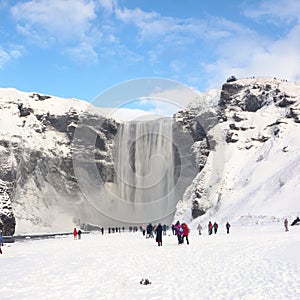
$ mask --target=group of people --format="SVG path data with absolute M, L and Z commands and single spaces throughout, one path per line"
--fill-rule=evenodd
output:
M 162 237 L 166 234 L 168 227 L 167 225 L 163 224 L 162 226 L 160 222 L 157 226 L 150 223 L 145 227 L 140 226 L 140 229 L 146 238 L 154 238 L 154 233 L 155 235 L 158 246 L 162 246 Z M 186 240 L 186 243 L 189 244 L 189 236 L 190 230 L 187 224 L 185 223 L 180 224 L 178 220 L 175 224 L 172 224 L 172 233 L 177 236 L 178 246 L 184 244 L 184 240 Z M 213 222 L 209 221 L 208 226 L 208 235 L 217 234 L 219 226 L 217 222 L 211 223 Z M 82 233 L 80 229 L 78 231 L 75 227 L 73 233 L 75 239 L 81 239 L 81 235 Z M 108 233 L 121 232 L 121 228 L 108 228 Z M 225 225 L 227 234 L 229 234 L 231 225 L 228 221 Z M 199 235 L 201 236 L 203 228 L 199 222 L 197 227 Z M 300 220 L 299 217 L 292 222 L 291 226 L 300 224 Z M 2 254 L 1 245 L 3 245 L 3 241 L 1 231 L 0 232 L 0 254 Z M 285 231 L 288 231 L 288 220 L 286 218 L 284 222 Z M 138 232 L 137 227 L 133 227 L 129 228 L 129 232 Z M 104 234 L 104 228 L 101 228 L 101 233 Z M 123 232 L 126 230 L 122 227 Z
M 300 225 L 300 219 L 298 216 L 291 224 L 291 226 Z M 286 217 L 284 220 L 284 225 L 286 233 L 288 230 L 289 232 L 288 225 L 288 220 Z
M 178 241 L 178 245 L 182 245 L 184 243 L 184 239 L 186 240 L 187 244 L 189 244 L 189 240 L 188 238 L 190 230 L 187 224 L 185 223 L 180 224 L 180 223 L 181 222 L 177 221 L 174 226 L 174 228 L 172 224 L 172 229 L 174 230 L 175 234 L 177 237 Z
M 117 232 L 121 233 L 121 227 L 109 227 L 108 230 L 109 235 L 111 233 L 116 233 L 114 232 L 119 233 Z M 104 234 L 104 228 L 102 227 L 100 231 L 101 231 L 102 235 Z M 131 226 L 129 229 L 130 232 L 133 230 Z M 125 231 L 125 227 L 122 227 L 123 232 Z
M 81 239 L 81 236 L 82 232 L 79 228 L 78 232 L 76 228 L 74 228 L 73 232 L 74 240 Z
M 217 222 L 213 222 L 215 223 L 213 225 L 211 221 L 209 221 L 208 226 L 208 234 L 211 235 L 212 235 L 214 231 L 214 234 L 217 234 L 218 228 L 219 226 Z M 231 223 L 227 222 L 226 225 L 225 224 L 227 234 L 229 234 L 231 225 L 229 224 Z M 199 223 L 197 227 L 197 228 L 200 236 L 202 233 L 203 227 L 202 227 L 200 223 Z
M 146 227 L 146 231 L 141 225 L 141 230 L 143 233 L 143 235 L 146 235 L 146 238 L 154 238 L 154 233 L 157 234 L 157 228 L 158 228 L 158 232 L 160 231 L 160 227 L 159 229 L 158 226 L 161 226 L 163 236 L 164 234 L 165 236 L 168 228 L 166 224 L 163 225 L 162 226 L 160 222 L 156 227 L 156 225 L 152 225 L 150 222 Z
M 166 232 L 168 228 L 167 225 L 161 225 L 161 223 L 160 223 L 156 226 L 155 224 L 153 227 L 151 223 L 149 223 L 146 228 L 146 232 L 147 232 L 146 238 L 154 238 L 154 234 L 155 232 L 156 241 L 158 245 L 158 246 L 162 246 L 162 239 L 163 235 L 166 235 Z M 188 236 L 190 231 L 187 224 L 185 223 L 180 224 L 178 220 L 175 225 L 173 223 L 172 228 L 173 234 L 177 236 L 178 241 L 178 245 L 182 245 L 184 242 L 185 239 L 188 245 L 189 241 Z

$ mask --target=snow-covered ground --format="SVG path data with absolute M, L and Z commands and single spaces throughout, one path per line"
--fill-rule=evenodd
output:
M 70 236 L 53 239 L 20 242 L 5 245 L 0 260 L 1 269 L 0 276 L 0 299 L 147 299 L 300 299 L 300 226 L 290 227 L 290 232 L 285 232 L 282 222 L 250 224 L 248 221 L 247 225 L 232 224 L 231 232 L 228 236 L 222 223 L 216 235 L 208 236 L 205 229 L 200 237 L 195 230 L 191 232 L 190 245 L 178 246 L 175 237 L 169 232 L 163 239 L 163 247 L 158 247 L 153 239 L 145 239 L 141 233 L 96 234 L 83 235 L 81 240 L 75 240 Z M 141 278 L 149 279 L 151 285 L 140 285 Z

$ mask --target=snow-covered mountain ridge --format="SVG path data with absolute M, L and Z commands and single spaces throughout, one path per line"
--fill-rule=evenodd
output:
M 182 200 L 178 203 L 175 218 L 189 222 L 196 218 L 196 222 L 212 218 L 220 220 L 236 220 L 243 216 L 259 216 L 260 219 L 273 218 L 279 219 L 285 216 L 294 216 L 300 213 L 298 196 L 300 189 L 300 141 L 299 136 L 300 104 L 300 84 L 276 79 L 253 78 L 224 83 L 221 90 L 209 91 L 194 102 L 173 116 L 176 121 L 183 130 L 189 132 L 194 141 L 191 151 L 200 173 L 191 182 Z M 66 99 L 34 93 L 26 93 L 11 89 L 0 89 L 0 151 L 1 189 L 0 214 L 5 235 L 14 233 L 16 223 L 16 232 L 45 232 L 62 231 L 84 223 L 104 225 L 109 222 L 83 196 L 74 174 L 72 155 L 72 142 L 78 122 L 83 119 L 85 124 L 97 138 L 94 154 L 98 171 L 106 182 L 114 182 L 114 168 L 111 155 L 114 139 L 117 133 L 120 123 L 107 114 L 108 110 L 92 108 L 87 102 L 74 99 Z M 203 101 L 208 102 L 214 114 L 201 113 Z M 85 149 L 75 149 L 79 154 Z M 217 131 L 220 136 L 213 136 Z M 209 119 L 208 125 L 203 124 Z
M 221 221 L 236 220 L 243 216 L 251 215 L 252 216 L 279 217 L 299 215 L 300 209 L 299 204 L 300 182 L 300 138 L 299 134 L 300 120 L 300 84 L 283 80 L 266 78 L 253 78 L 224 83 L 222 87 L 217 114 L 219 118 L 219 126 L 224 134 L 225 144 L 222 149 L 224 160 L 223 173 L 218 183 L 218 187 L 213 195 L 207 184 L 208 180 L 215 170 L 208 163 L 194 181 L 187 191 L 183 200 L 178 203 L 177 208 L 176 218 L 185 219 L 188 223 L 192 220 L 191 211 L 197 210 L 205 214 L 199 217 L 195 222 L 206 221 L 211 218 Z

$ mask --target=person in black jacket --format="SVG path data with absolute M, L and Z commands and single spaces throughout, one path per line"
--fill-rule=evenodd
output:
M 227 234 L 229 234 L 229 231 L 231 226 L 229 222 L 227 222 L 226 225 Z
M 298 216 L 291 224 L 291 226 L 300 225 L 300 219 Z
M 215 221 L 213 225 L 214 231 L 215 235 L 216 234 L 218 229 L 218 225 Z
M 156 241 L 158 244 L 158 246 L 162 246 L 162 233 L 163 229 L 160 223 L 159 222 L 158 226 L 157 226 L 155 231 L 156 235 Z

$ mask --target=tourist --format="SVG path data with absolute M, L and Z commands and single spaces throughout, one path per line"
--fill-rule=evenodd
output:
M 162 226 L 163 230 L 163 234 L 166 235 L 167 227 L 167 225 L 165 224 Z
M 2 254 L 2 249 L 1 248 L 3 245 L 3 241 L 2 230 L 0 230 L 0 254 Z
M 189 229 L 186 223 L 183 223 L 181 226 L 183 230 L 182 244 L 183 242 L 184 244 L 184 238 L 186 238 L 187 243 L 189 246 L 188 234 L 189 236 Z
M 230 226 L 231 226 L 229 222 L 227 222 L 226 225 L 227 234 L 229 234 Z
M 211 222 L 212 221 L 209 221 L 208 226 L 208 234 L 211 235 L 212 234 L 213 226 Z
M 300 225 L 300 219 L 298 216 L 291 224 L 291 226 Z
M 172 227 L 172 234 L 175 235 L 176 234 L 175 229 L 175 225 L 173 223 L 171 229 Z
M 288 222 L 287 218 L 285 218 L 284 223 L 285 230 L 286 232 L 289 231 L 288 228 Z
M 146 238 L 153 238 L 154 237 L 153 234 L 153 227 L 151 223 L 150 222 L 147 226 L 146 231 L 147 233 Z
M 77 235 L 78 233 L 76 228 L 75 227 L 73 231 L 74 239 L 75 241 L 77 239 Z
M 183 230 L 181 226 L 179 221 L 177 221 L 174 227 L 175 227 L 175 231 L 178 239 L 178 245 L 182 244 L 183 241 L 182 240 Z
M 163 229 L 160 223 L 159 223 L 155 230 L 156 236 L 156 241 L 158 244 L 158 246 L 162 246 L 162 233 Z
M 197 228 L 199 233 L 200 236 L 201 234 L 201 232 L 203 228 L 202 227 L 200 223 L 199 223 Z
M 216 234 L 218 229 L 218 225 L 215 221 L 213 226 L 214 230 L 215 235 Z

